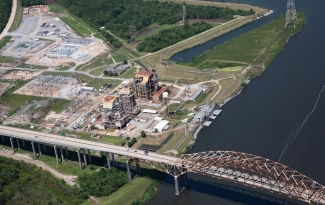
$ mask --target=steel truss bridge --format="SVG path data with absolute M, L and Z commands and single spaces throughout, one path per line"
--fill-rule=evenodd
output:
M 189 172 L 210 176 L 248 186 L 261 189 L 283 195 L 310 203 L 325 204 L 325 187 L 313 180 L 297 171 L 277 162 L 255 155 L 245 153 L 230 151 L 210 151 L 206 152 L 203 152 L 191 154 L 184 154 L 172 164 L 160 163 L 129 157 L 131 162 L 135 162 L 139 164 L 143 164 L 150 165 L 155 168 L 165 172 L 175 177 L 175 184 L 176 194 L 179 194 L 178 181 L 179 177 L 184 176 L 186 181 L 187 181 L 186 173 Z M 185 184 L 187 187 L 187 182 Z
M 64 161 L 64 147 L 66 151 L 66 157 L 69 157 L 67 150 L 72 148 L 77 150 L 80 167 L 82 170 L 82 161 L 84 161 L 84 165 L 87 166 L 87 159 L 85 150 L 88 151 L 89 162 L 91 163 L 91 155 L 90 150 L 106 153 L 108 168 L 115 166 L 114 159 L 114 154 L 127 157 L 126 166 L 128 179 L 131 181 L 130 164 L 135 162 L 138 173 L 141 164 L 150 166 L 157 169 L 174 176 L 175 184 L 175 194 L 180 195 L 179 178 L 184 178 L 185 183 L 185 187 L 188 186 L 187 179 L 187 173 L 191 172 L 209 176 L 264 190 L 293 198 L 310 203 L 325 204 L 325 187 L 313 180 L 297 171 L 277 162 L 255 155 L 245 153 L 230 151 L 212 151 L 189 154 L 184 154 L 179 158 L 153 153 L 147 154 L 140 150 L 127 150 L 123 147 L 96 142 L 50 134 L 4 126 L 0 126 L 0 134 L 4 143 L 6 138 L 10 138 L 10 141 L 13 153 L 20 149 L 20 142 L 25 148 L 25 141 L 31 142 L 35 159 L 42 154 L 41 147 L 42 143 L 46 153 L 45 144 L 53 145 L 57 162 L 59 165 L 59 155 Z M 84 160 L 82 160 L 80 151 L 82 151 Z M 14 148 L 16 143 L 18 149 Z M 111 154 L 111 159 L 108 155 Z

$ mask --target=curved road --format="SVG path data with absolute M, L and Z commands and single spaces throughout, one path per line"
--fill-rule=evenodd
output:
M 17 0 L 13 0 L 13 2 L 11 14 L 8 22 L 5 28 L 0 35 L 0 39 L 1 39 L 6 35 L 12 24 L 14 20 L 17 8 Z

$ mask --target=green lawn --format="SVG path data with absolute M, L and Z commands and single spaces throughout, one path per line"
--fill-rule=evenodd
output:
M 19 26 L 22 20 L 23 8 L 21 5 L 21 0 L 17 0 L 17 7 L 16 12 L 13 23 L 12 24 L 8 31 L 11 32 L 16 30 Z
M 234 67 L 227 67 L 219 69 L 218 71 L 227 72 L 238 72 L 243 70 L 243 67 L 241 66 L 236 66 Z
M 86 37 L 91 35 L 91 33 L 88 29 L 78 22 L 71 17 L 68 17 L 67 16 L 59 18 L 65 23 L 68 25 L 81 36 Z
M 17 59 L 10 57 L 4 56 L 0 56 L 0 63 L 12 63 L 16 61 L 14 60 L 18 60 Z
M 24 64 L 22 64 L 16 67 L 22 68 L 26 68 L 41 69 L 47 69 L 48 67 L 49 66 L 45 66 L 35 65 L 23 63 Z
M 158 153 L 162 153 L 162 154 L 167 151 L 170 150 L 175 147 L 178 142 L 183 138 L 185 134 L 185 130 L 183 129 L 176 131 L 172 138 L 160 149 L 156 152 Z M 172 133 L 167 133 L 167 135 L 171 134 Z
M 68 66 L 62 66 L 55 68 L 55 70 L 68 70 L 72 67 Z
M 137 69 L 133 67 L 131 68 L 130 68 L 121 75 L 121 78 L 133 78 L 134 75 Z
M 6 45 L 12 37 L 11 36 L 7 36 L 3 38 L 2 38 L 0 42 L 0 49 Z
M 101 76 L 100 75 L 104 73 L 102 72 L 108 68 L 106 67 L 102 67 L 104 68 L 99 68 L 91 71 L 90 74 L 97 76 Z
M 129 57 L 125 55 L 119 54 L 114 55 L 112 56 L 117 63 L 122 62 L 125 60 L 129 60 Z
M 101 142 L 105 142 L 110 143 L 117 145 L 121 145 L 121 142 L 124 141 L 128 141 L 126 140 L 121 140 L 123 139 L 119 136 L 110 136 L 106 135 L 100 139 Z
M 287 42 L 288 38 L 301 29 L 305 23 L 305 13 L 301 12 L 298 12 L 298 20 L 299 24 L 295 28 L 291 27 L 284 28 L 285 16 L 276 19 L 271 22 L 253 30 L 236 37 L 224 43 L 209 50 L 185 64 L 191 66 L 196 67 L 201 64 L 212 60 L 223 61 L 238 62 L 242 62 L 247 64 L 251 64 L 255 67 L 262 67 L 263 63 L 267 67 L 272 61 L 281 51 Z
M 100 89 L 101 87 L 102 86 L 107 83 L 111 83 L 114 85 L 109 89 L 112 89 L 116 87 L 120 84 L 121 84 L 122 81 L 120 80 L 103 79 L 99 78 L 93 78 L 87 85 L 87 86 L 97 88 L 95 89 Z

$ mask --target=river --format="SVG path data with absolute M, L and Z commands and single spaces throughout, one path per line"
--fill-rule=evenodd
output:
M 227 150 L 251 153 L 280 162 L 296 170 L 325 185 L 325 134 L 325 92 L 324 88 L 325 84 L 325 31 L 324 14 L 325 1 L 319 0 L 296 0 L 297 11 L 305 11 L 307 15 L 307 23 L 300 33 L 296 34 L 290 39 L 283 52 L 274 60 L 261 77 L 253 79 L 245 90 L 239 95 L 222 107 L 223 112 L 209 127 L 202 129 L 198 135 L 195 146 L 190 153 L 212 150 Z M 228 205 L 251 204 L 307 204 L 296 200 L 250 188 L 208 177 L 195 174 L 189 174 L 190 189 L 185 191 L 179 196 L 174 195 L 173 177 L 167 176 L 164 182 L 159 188 L 157 193 L 147 204 L 184 204 L 188 205 L 201 204 L 224 204 Z M 186 57 L 191 58 L 200 54 L 212 46 L 217 45 L 231 38 L 268 22 L 286 13 L 286 0 L 241 0 L 239 2 L 265 7 L 274 11 L 272 15 L 211 41 L 206 45 L 202 45 L 186 51 Z M 177 57 L 183 58 L 184 53 L 180 53 Z M 230 2 L 238 2 L 239 0 L 226 0 Z

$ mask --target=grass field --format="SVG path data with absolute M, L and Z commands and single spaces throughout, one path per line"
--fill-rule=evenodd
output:
M 114 63 L 112 59 L 111 58 L 107 58 L 103 61 L 101 57 L 97 57 L 97 58 L 93 60 L 94 61 L 88 64 L 79 65 L 76 69 L 76 70 L 80 70 L 85 71 L 92 70 L 92 69 L 107 65 L 113 64 Z
M 121 78 L 133 78 L 134 75 L 137 69 L 133 67 L 131 68 L 130 68 L 121 75 Z
M 128 141 L 126 140 L 122 140 L 122 138 L 118 136 L 111 136 L 105 135 L 104 137 L 100 139 L 101 142 L 105 142 L 110 143 L 117 145 L 121 145 L 121 142 L 124 141 Z
M 122 62 L 125 60 L 129 60 L 129 57 L 125 55 L 119 54 L 114 55 L 112 56 L 117 63 Z
M 86 37 L 91 35 L 91 33 L 88 29 L 71 17 L 66 16 L 64 17 L 59 18 L 65 23 L 68 25 L 81 36 Z
M 47 69 L 48 67 L 49 66 L 45 66 L 35 65 L 23 63 L 24 64 L 22 64 L 16 67 L 22 68 L 26 68 L 41 69 Z
M 244 62 L 244 63 L 253 65 L 253 67 L 261 68 L 264 62 L 266 68 L 281 51 L 287 42 L 288 38 L 300 30 L 303 26 L 305 22 L 305 14 L 301 12 L 298 12 L 298 20 L 299 24 L 296 28 L 288 27 L 289 28 L 284 27 L 285 15 L 265 25 L 246 33 L 232 39 L 224 43 L 209 50 L 187 63 L 187 65 L 195 67 L 202 63 L 210 60 L 235 61 Z
M 162 154 L 167 151 L 172 149 L 184 136 L 185 134 L 185 130 L 183 129 L 176 131 L 172 138 L 160 149 L 156 152 L 158 153 L 162 153 Z M 171 133 L 167 133 L 165 134 L 161 134 L 164 135 L 168 135 Z
M 19 26 L 22 20 L 23 8 L 21 5 L 21 0 L 17 0 L 17 7 L 16 12 L 13 23 L 12 24 L 8 31 L 11 32 L 16 30 Z
M 104 73 L 102 72 L 107 69 L 107 67 L 103 67 L 101 68 L 100 68 L 90 71 L 90 74 L 97 76 L 99 76 Z
M 16 59 L 11 57 L 4 56 L 0 56 L 0 63 L 11 63 L 15 62 Z
M 227 72 L 236 72 L 244 70 L 243 69 L 243 67 L 241 66 L 237 66 L 233 67 L 227 67 L 219 69 L 218 71 Z
M 0 40 L 0 49 L 6 45 L 12 37 L 11 36 L 7 36 L 3 38 Z

